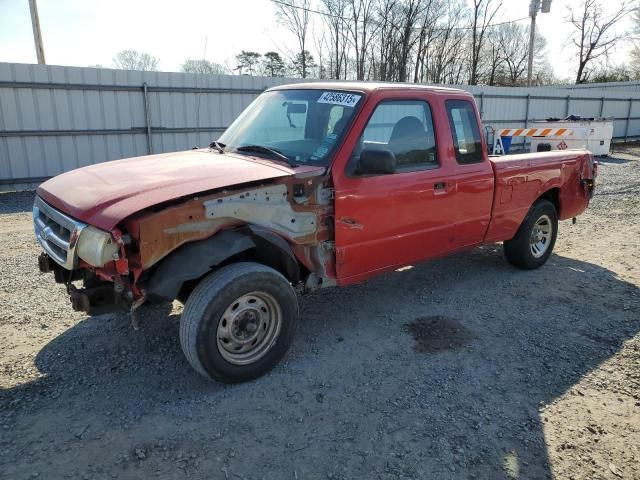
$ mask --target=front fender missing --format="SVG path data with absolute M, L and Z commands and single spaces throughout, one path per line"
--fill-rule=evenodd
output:
M 249 235 L 230 230 L 221 232 L 207 239 L 187 244 L 181 247 L 160 262 L 150 279 L 146 291 L 146 298 L 151 301 L 170 300 L 175 299 L 185 281 L 196 279 L 204 275 L 212 268 L 232 256 L 257 246 Z
M 175 299 L 185 282 L 199 278 L 206 274 L 213 268 L 237 254 L 251 250 L 252 258 L 281 272 L 294 284 L 300 281 L 300 269 L 297 259 L 287 242 L 278 235 L 264 228 L 253 225 L 248 225 L 240 229 L 222 231 L 207 239 L 194 242 L 184 245 L 161 261 L 154 270 L 145 290 L 147 300 L 154 302 Z
M 300 281 L 300 269 L 298 261 L 289 244 L 280 236 L 265 228 L 254 225 L 248 225 L 247 227 L 257 248 L 257 260 L 274 268 L 282 273 L 294 284 Z

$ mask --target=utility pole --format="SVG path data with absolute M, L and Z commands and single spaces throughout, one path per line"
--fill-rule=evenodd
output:
M 529 12 L 531 19 L 529 46 L 528 67 L 527 86 L 531 88 L 532 76 L 534 52 L 535 36 L 536 18 L 539 11 L 543 13 L 550 13 L 551 0 L 531 0 L 529 7 Z
M 38 64 L 46 64 L 44 50 L 37 9 L 36 0 L 29 0 L 29 4 L 31 16 L 32 25 L 37 56 Z

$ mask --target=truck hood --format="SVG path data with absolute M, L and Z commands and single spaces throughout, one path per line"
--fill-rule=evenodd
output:
M 83 222 L 108 231 L 130 215 L 157 204 L 206 191 L 235 186 L 248 182 L 265 181 L 297 174 L 308 174 L 324 170 L 322 166 L 304 166 L 293 168 L 261 159 L 232 154 L 221 154 L 207 150 L 193 150 L 187 151 L 138 157 L 92 165 L 59 175 L 40 185 L 37 190 L 39 196 L 54 207 Z

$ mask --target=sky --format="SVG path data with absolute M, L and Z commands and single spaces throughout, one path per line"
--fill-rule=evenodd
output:
M 233 68 L 235 55 L 244 49 L 263 53 L 270 50 L 285 52 L 296 41 L 283 27 L 277 24 L 274 5 L 268 0 L 182 0 L 178 1 L 158 0 L 37 0 L 46 59 L 48 64 L 57 65 L 86 66 L 98 64 L 108 67 L 112 65 L 112 58 L 119 50 L 130 49 L 144 51 L 160 58 L 160 70 L 176 72 L 187 57 L 207 59 Z M 36 58 L 27 0 L 0 0 L 0 62 L 36 63 Z M 569 6 L 579 5 L 582 0 L 552 0 L 551 13 L 538 15 L 538 29 L 548 42 L 549 60 L 558 78 L 572 78 L 575 71 L 576 55 L 568 41 L 572 28 L 565 22 Z M 503 0 L 503 7 L 494 21 L 503 21 L 527 17 L 529 0 Z M 621 44 L 617 46 L 612 59 L 614 63 L 624 62 L 630 45 Z M 606 12 L 610 14 L 619 6 L 619 0 L 603 0 Z M 630 26 L 627 20 L 620 28 L 625 29 Z

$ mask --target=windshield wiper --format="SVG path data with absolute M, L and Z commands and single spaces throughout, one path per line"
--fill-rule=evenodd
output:
M 271 155 L 272 159 L 274 157 L 283 161 L 293 168 L 299 166 L 294 162 L 291 161 L 288 157 L 278 150 L 268 147 L 260 145 L 244 145 L 236 148 L 235 151 L 240 152 L 252 152 L 250 151 Z
M 226 146 L 226 145 L 217 141 L 214 141 L 209 144 L 209 148 L 215 150 L 219 153 L 224 153 L 224 149 Z

